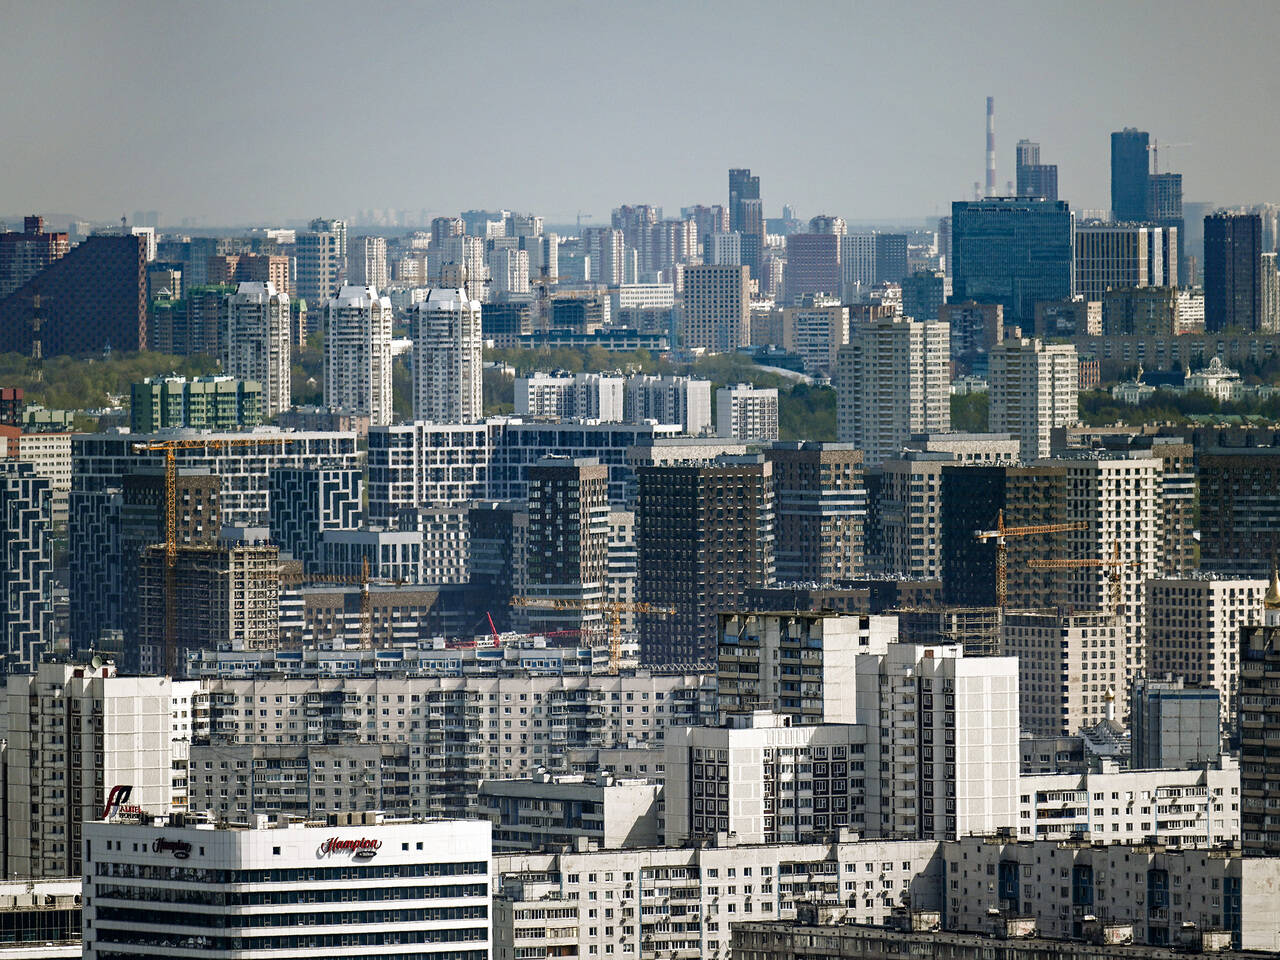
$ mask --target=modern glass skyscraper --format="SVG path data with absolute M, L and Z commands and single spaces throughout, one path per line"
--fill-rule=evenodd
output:
M 1204 277 L 1206 330 L 1211 332 L 1230 329 L 1265 332 L 1273 325 L 1263 306 L 1263 270 L 1266 265 L 1262 258 L 1262 228 L 1260 215 L 1219 212 L 1204 218 Z
M 1148 199 L 1150 162 L 1148 157 L 1149 133 L 1133 128 L 1111 133 L 1111 203 L 1113 219 L 1118 222 L 1142 222 L 1148 218 Z
M 974 201 L 955 201 L 952 208 L 953 302 L 971 301 L 1003 305 L 1006 325 L 1021 325 L 1025 335 L 1033 330 L 1036 301 L 1068 300 L 1074 292 L 1074 220 L 1067 202 L 1041 199 L 1000 197 Z

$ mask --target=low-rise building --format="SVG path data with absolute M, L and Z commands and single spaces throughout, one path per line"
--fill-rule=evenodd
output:
M 1090 922 L 1131 924 L 1134 943 L 1168 947 L 1178 942 L 1181 931 L 1191 925 L 1200 931 L 1227 930 L 1236 949 L 1275 951 L 1280 948 L 1280 911 L 1276 911 L 1276 890 L 1280 880 L 1280 858 L 1243 857 L 1238 848 L 1172 850 L 1160 844 L 1106 845 L 1045 840 L 1017 841 L 997 836 L 972 836 L 944 845 L 946 888 L 942 919 L 945 929 L 978 932 L 989 931 L 993 918 L 1026 918 L 1042 936 L 1079 940 Z
M 1206 846 L 1225 843 L 1238 844 L 1240 836 L 1240 771 L 1238 763 L 1226 757 L 1217 763 L 1190 770 L 1118 769 L 1114 763 L 1104 763 L 1099 771 L 1020 776 L 1018 835 L 1019 839 L 1084 839 L 1096 843 L 1135 843 L 1152 838 L 1171 847 Z
M 662 786 L 659 781 L 644 779 L 616 779 L 606 772 L 590 778 L 580 775 L 553 776 L 542 771 L 531 778 L 481 780 L 473 815 L 493 824 L 493 844 L 496 851 L 537 851 L 572 848 L 590 843 L 601 849 L 654 846 L 660 842 L 659 809 Z

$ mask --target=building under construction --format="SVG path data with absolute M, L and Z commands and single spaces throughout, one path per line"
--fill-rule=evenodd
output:
M 280 562 L 278 545 L 261 543 L 218 543 L 177 546 L 172 578 L 175 615 L 173 625 L 178 664 L 184 663 L 186 650 L 215 649 L 228 643 L 248 649 L 274 649 L 280 640 Z M 137 636 L 139 665 L 142 674 L 163 671 L 166 623 L 166 545 L 157 543 L 144 550 L 139 566 L 139 623 Z

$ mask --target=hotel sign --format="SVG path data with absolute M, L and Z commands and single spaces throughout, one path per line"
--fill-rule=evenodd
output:
M 367 838 L 349 839 L 330 837 L 321 844 L 318 850 L 318 856 L 323 857 L 347 854 L 357 860 L 369 860 L 376 856 L 381 846 L 381 840 Z

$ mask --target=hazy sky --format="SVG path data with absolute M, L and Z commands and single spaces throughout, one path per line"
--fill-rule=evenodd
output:
M 473 207 L 508 207 L 564 221 L 581 211 L 599 221 L 618 203 L 657 203 L 674 215 L 681 204 L 725 202 L 728 166 L 749 166 L 760 175 L 767 216 L 790 202 L 804 218 L 825 211 L 856 220 L 935 216 L 984 177 L 984 96 L 996 96 L 997 182 L 1013 179 L 1014 144 L 1021 136 L 1041 141 L 1043 161 L 1060 164 L 1060 195 L 1079 208 L 1109 206 L 1109 131 L 1132 124 L 1179 148 L 1162 151 L 1160 168 L 1182 171 L 1186 199 L 1238 203 L 1280 199 L 1277 182 L 1280 2 L 1185 2 L 957 3 L 677 2 L 240 2 L 0 0 L 1 125 L 0 214 L 53 210 L 106 219 L 139 209 L 159 209 L 164 225 L 192 215 L 212 224 L 267 223 L 389 207 L 445 213 Z

